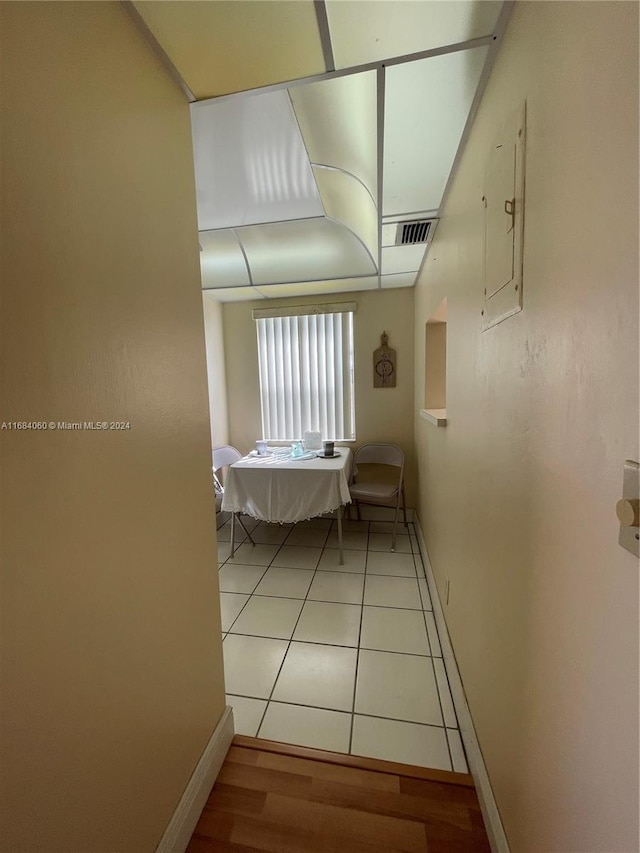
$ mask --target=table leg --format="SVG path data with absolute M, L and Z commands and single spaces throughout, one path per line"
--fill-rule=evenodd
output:
M 343 545 L 342 534 L 342 505 L 339 505 L 337 512 L 338 543 L 339 553 L 339 564 L 344 565 Z
M 234 549 L 235 541 L 235 514 L 233 511 L 231 514 L 231 538 L 230 553 L 230 557 L 233 557 L 235 548 Z

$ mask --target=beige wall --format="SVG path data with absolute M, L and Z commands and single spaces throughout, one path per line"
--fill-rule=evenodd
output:
M 423 386 L 425 322 L 443 297 L 448 296 L 448 349 L 447 428 L 438 430 L 416 416 L 416 440 L 421 484 L 419 510 L 439 588 L 451 579 L 447 621 L 483 754 L 513 851 L 612 851 L 630 853 L 638 849 L 638 561 L 618 546 L 615 507 L 625 458 L 638 459 L 638 5 L 630 3 L 522 3 L 516 6 L 416 293 L 416 411 Z M 481 333 L 482 285 L 481 273 L 483 161 L 498 124 L 527 98 L 524 312 Z
M 209 293 L 204 291 L 202 295 L 203 301 L 209 399 L 209 404 L 211 427 L 211 448 L 222 445 L 228 444 L 228 421 L 224 347 L 223 336 L 222 305 Z
M 2 351 L 1 421 L 128 421 L 127 431 L 1 431 L 2 589 L 2 850 L 82 853 L 154 851 L 224 706 L 202 311 L 188 106 L 117 3 L 4 3 L 0 4 L 2 96 Z
M 415 505 L 416 487 L 413 445 L 413 289 L 394 289 L 333 295 L 327 298 L 315 297 L 269 300 L 269 307 L 288 304 L 297 305 L 342 301 L 357 302 L 354 324 L 355 344 L 355 382 L 356 440 L 353 447 L 369 442 L 387 441 L 398 444 L 406 454 L 406 496 L 409 507 Z M 267 304 L 263 302 L 225 303 L 223 313 L 228 395 L 230 442 L 243 451 L 248 451 L 262 434 L 259 392 L 258 361 L 255 323 L 252 318 L 252 308 Z M 373 388 L 373 351 L 380 346 L 380 336 L 384 330 L 389 334 L 389 343 L 397 352 L 397 384 L 395 388 Z

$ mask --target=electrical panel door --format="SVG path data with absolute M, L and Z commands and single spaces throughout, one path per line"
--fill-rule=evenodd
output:
M 484 222 L 483 267 L 484 273 L 484 329 L 489 328 L 522 309 L 522 270 L 524 223 L 524 168 L 525 112 L 524 108 L 509 117 L 502 126 L 488 153 L 485 165 L 483 198 Z

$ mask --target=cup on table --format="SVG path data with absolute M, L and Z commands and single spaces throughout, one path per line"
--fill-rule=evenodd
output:
M 267 440 L 257 440 L 256 443 L 256 451 L 259 456 L 263 456 L 267 455 Z
M 323 455 L 328 456 L 334 456 L 334 441 L 323 441 Z

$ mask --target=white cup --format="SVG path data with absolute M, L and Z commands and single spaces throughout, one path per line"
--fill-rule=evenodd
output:
M 267 455 L 267 441 L 263 440 L 257 440 L 256 443 L 256 451 L 259 456 L 263 456 Z

